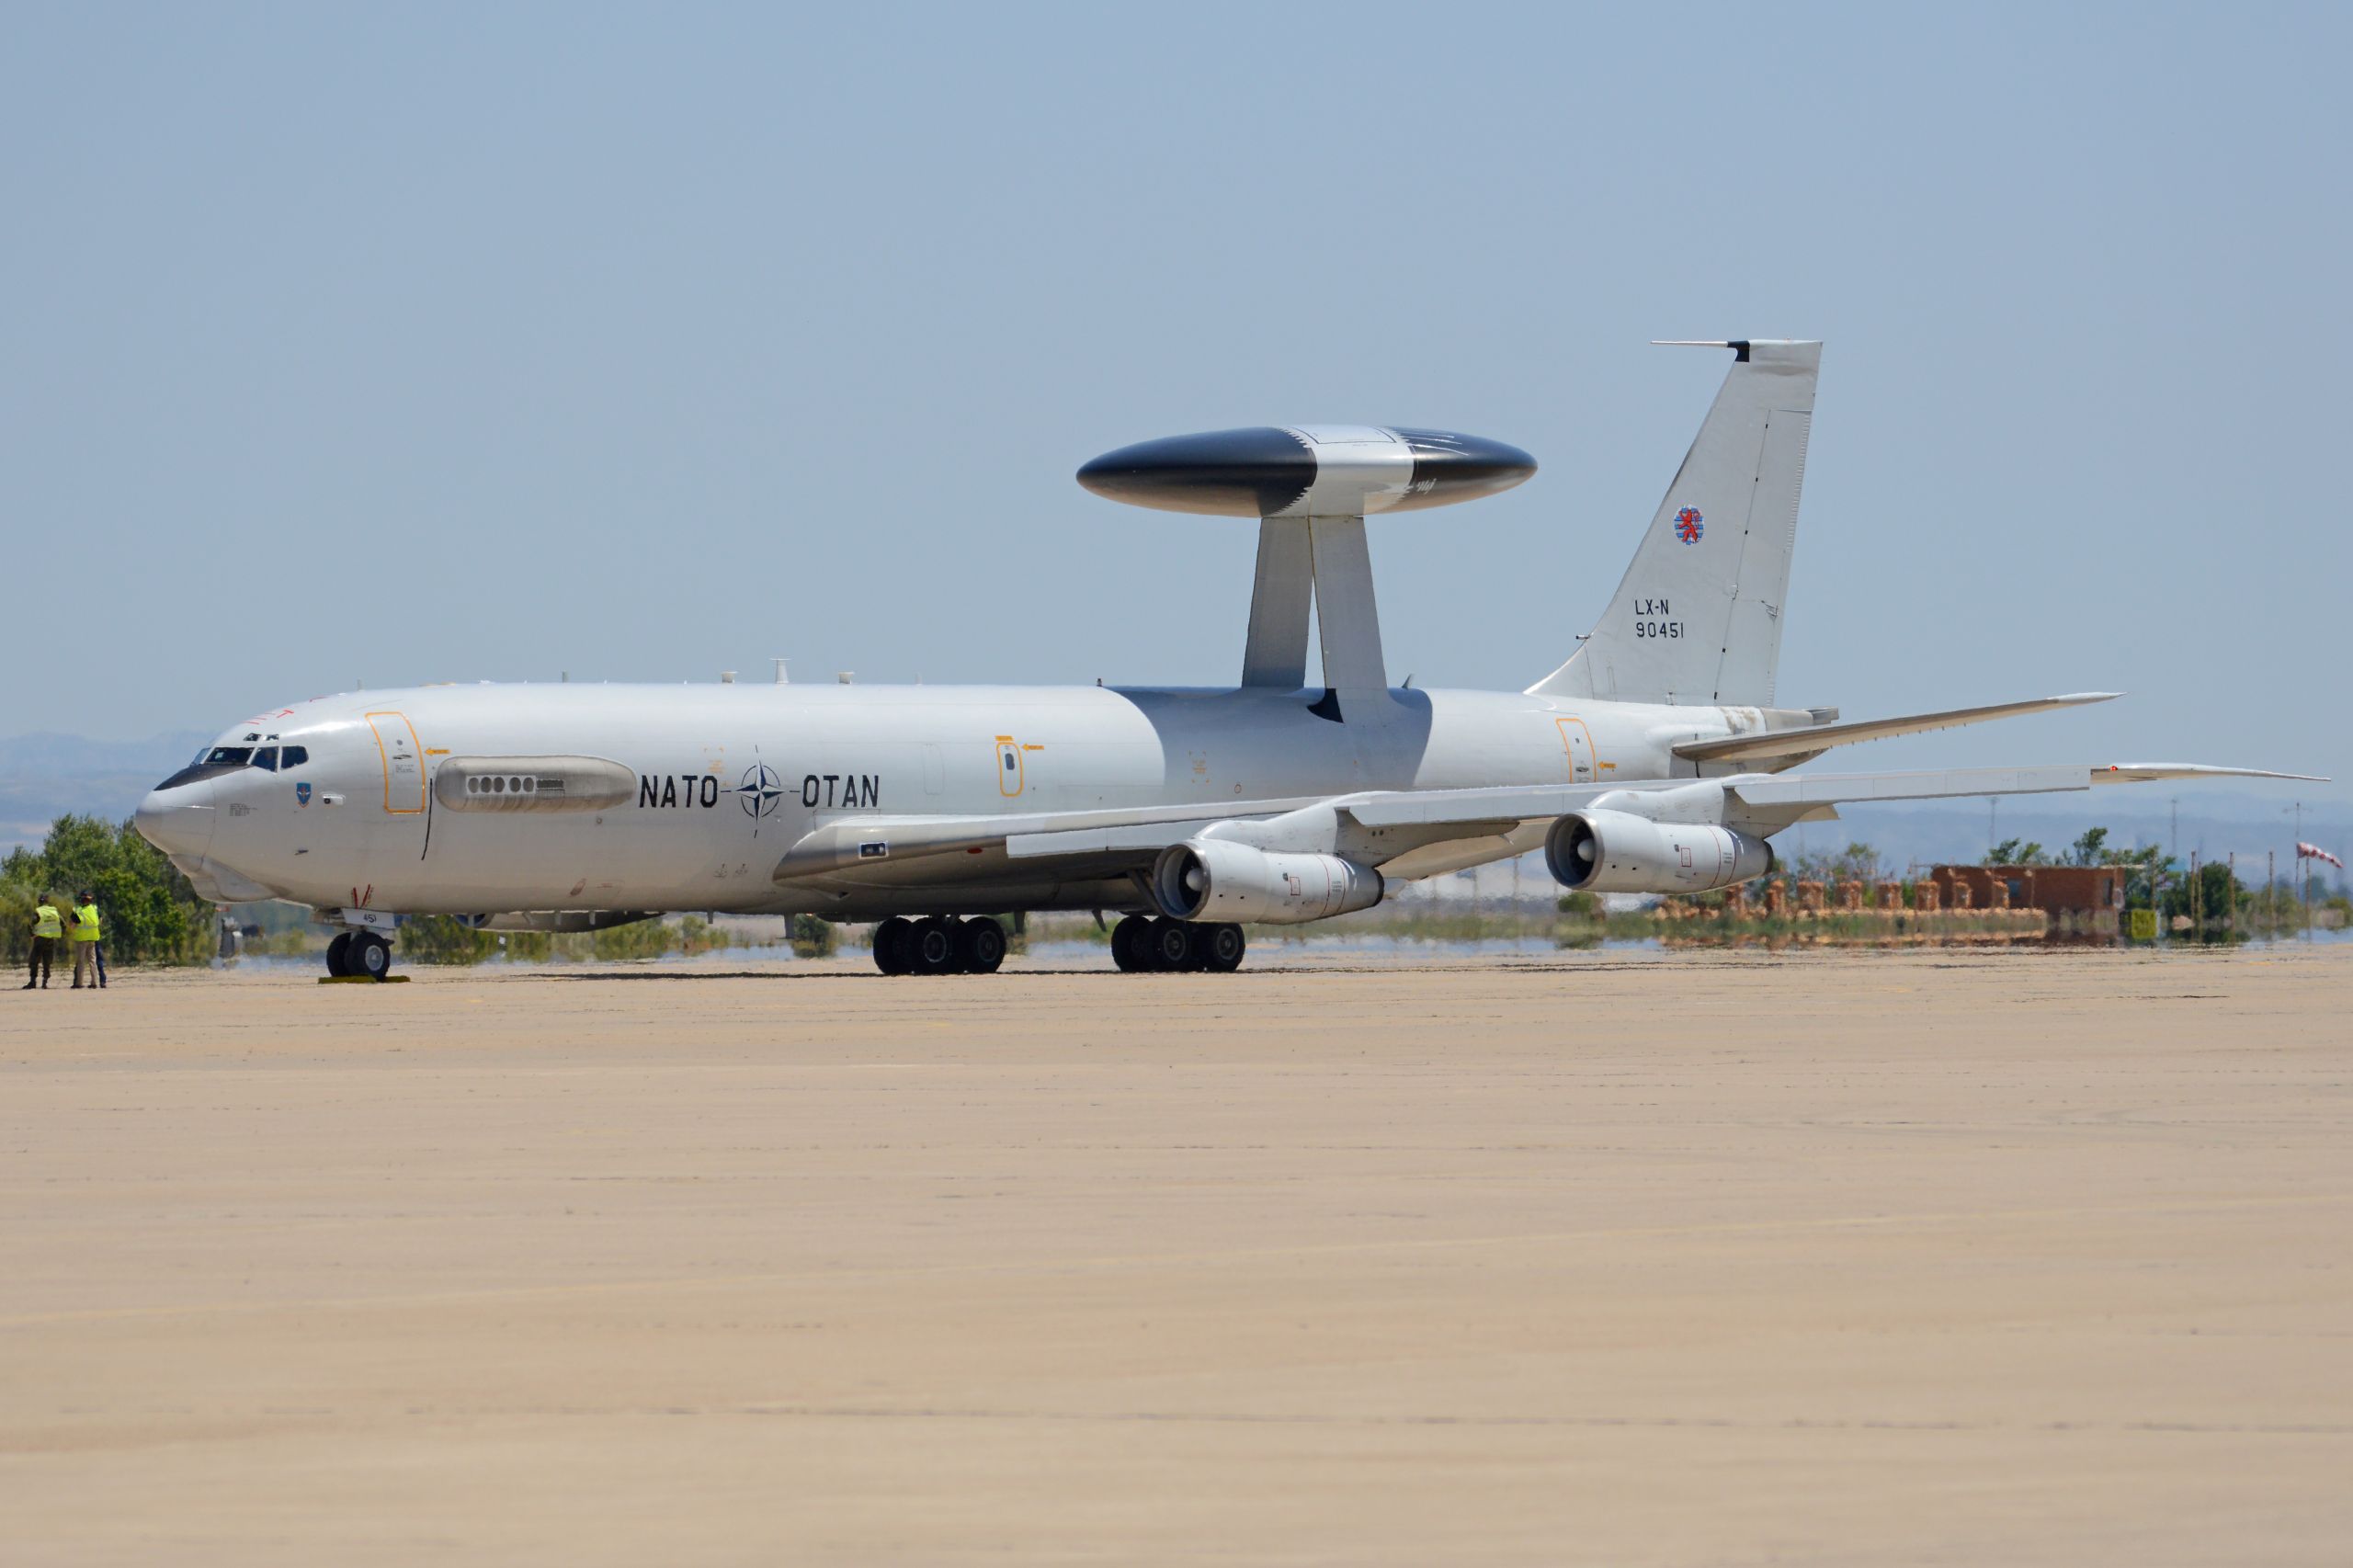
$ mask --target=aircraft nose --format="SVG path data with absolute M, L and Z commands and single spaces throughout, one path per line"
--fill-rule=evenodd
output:
M 134 824 L 141 835 L 167 856 L 202 857 L 208 848 L 215 819 L 214 785 L 209 778 L 149 791 L 134 812 Z

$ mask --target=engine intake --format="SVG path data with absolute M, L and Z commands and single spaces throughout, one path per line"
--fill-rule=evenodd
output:
M 1384 882 L 1379 872 L 1331 854 L 1272 853 L 1224 840 L 1198 838 L 1163 849 L 1154 865 L 1149 884 L 1161 914 L 1176 920 L 1246 923 L 1302 923 L 1370 907 L 1383 897 Z
M 1560 884 L 1574 892 L 1670 893 L 1718 890 L 1769 873 L 1776 863 L 1770 845 L 1750 835 L 1716 825 L 1656 823 L 1621 811 L 1590 810 L 1562 815 L 1549 832 L 1544 850 L 1549 869 Z

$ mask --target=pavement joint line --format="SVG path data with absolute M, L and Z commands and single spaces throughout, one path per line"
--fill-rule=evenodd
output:
M 1013 1265 L 999 1261 L 749 1272 L 354 1297 L 325 1297 L 88 1309 L 0 1315 L 0 1331 L 63 1323 L 138 1320 L 203 1314 L 234 1315 L 283 1311 L 362 1311 L 499 1301 L 524 1301 L 793 1282 L 981 1275 L 1047 1277 L 1097 1271 L 1391 1252 L 1424 1252 L 1641 1238 L 1753 1234 L 1900 1226 L 1926 1227 L 1998 1220 L 2038 1221 L 2298 1208 L 2353 1202 L 2353 1192 L 2236 1199 L 2190 1199 L 2130 1206 L 2084 1206 L 1711 1222 L 1678 1226 L 1608 1227 L 1465 1237 L 1431 1237 L 1139 1255 L 1124 1254 Z

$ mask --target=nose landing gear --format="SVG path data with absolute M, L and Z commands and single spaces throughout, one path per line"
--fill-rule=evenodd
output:
M 381 982 L 388 974 L 392 964 L 392 948 L 385 938 L 372 931 L 347 930 L 335 937 L 327 946 L 325 960 L 330 977 L 364 979 Z

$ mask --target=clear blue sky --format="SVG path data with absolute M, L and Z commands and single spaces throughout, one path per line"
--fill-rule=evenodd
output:
M 2353 27 L 2346 8 L 1098 7 L 1037 9 L 14 6 L 0 17 L 0 480 L 13 653 L 0 729 L 136 737 L 335 688 L 447 679 L 758 678 L 778 653 L 804 678 L 1219 683 L 1235 675 L 1247 597 L 1251 526 L 1122 509 L 1079 491 L 1071 471 L 1099 450 L 1157 435 L 1263 421 L 1412 422 L 1497 436 L 1539 455 L 1540 476 L 1502 499 L 1373 525 L 1391 670 L 1425 685 L 1521 687 L 1554 666 L 1601 607 L 1714 390 L 1720 363 L 1652 336 L 1819 335 L 1826 349 L 1780 696 L 1865 715 L 2103 686 L 2135 693 L 2103 710 L 1855 752 L 1873 763 L 2188 756 L 2353 774 L 2344 711 L 2353 553 L 2345 524 Z

